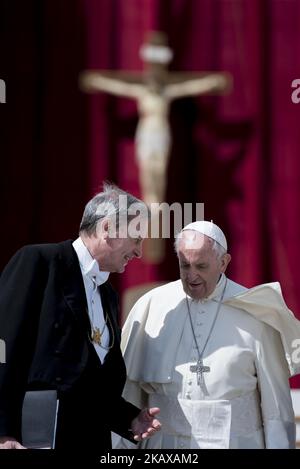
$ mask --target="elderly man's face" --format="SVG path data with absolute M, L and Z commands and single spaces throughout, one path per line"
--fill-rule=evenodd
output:
M 132 238 L 128 237 L 128 238 L 119 239 L 119 238 L 110 240 L 107 246 L 108 246 L 107 256 L 105 260 L 105 265 L 101 266 L 102 269 L 106 271 L 120 273 L 124 272 L 125 268 L 130 260 L 134 258 L 140 258 L 142 255 L 142 246 L 143 238 Z
M 89 240 L 89 247 L 92 255 L 97 261 L 101 270 L 109 272 L 113 272 L 122 273 L 130 260 L 134 258 L 140 258 L 142 255 L 142 248 L 143 238 L 139 236 L 132 237 L 128 235 L 127 226 L 119 230 L 118 237 L 113 237 L 109 235 L 108 224 L 103 223 L 96 232 Z
M 212 247 L 212 242 L 210 238 L 195 231 L 187 230 L 183 233 L 178 245 L 178 254 L 180 271 L 180 275 L 184 290 L 191 298 L 198 300 L 208 297 L 214 290 L 217 284 L 221 274 L 225 271 L 230 260 L 230 254 L 225 254 L 219 259 L 216 252 Z

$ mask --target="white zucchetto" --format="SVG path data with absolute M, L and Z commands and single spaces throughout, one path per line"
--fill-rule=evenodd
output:
M 226 238 L 224 234 L 220 228 L 215 224 L 213 222 L 203 221 L 196 221 L 185 226 L 182 230 L 182 231 L 189 230 L 193 230 L 198 232 L 209 237 L 217 242 L 227 251 L 227 243 Z

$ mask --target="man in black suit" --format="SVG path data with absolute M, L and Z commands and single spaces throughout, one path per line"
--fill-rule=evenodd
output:
M 130 224 L 140 218 L 140 228 L 146 221 L 140 214 L 148 212 L 144 203 L 115 186 L 106 184 L 102 193 L 97 194 L 86 206 L 80 227 L 79 238 L 73 242 L 71 240 L 56 244 L 32 245 L 20 249 L 6 266 L 0 279 L 0 337 L 6 342 L 6 364 L 0 364 L 0 448 L 21 448 L 21 412 L 24 395 L 27 390 L 57 389 L 59 404 L 56 439 L 56 448 L 89 448 L 97 450 L 108 450 L 111 446 L 110 432 L 113 431 L 131 440 L 139 441 L 150 436 L 161 428 L 156 416 L 160 409 L 154 408 L 140 410 L 124 400 L 121 396 L 126 376 L 126 370 L 119 347 L 120 331 L 117 321 L 117 303 L 116 294 L 107 280 L 110 272 L 123 272 L 127 263 L 134 257 L 141 257 L 143 236 L 136 230 L 129 230 Z

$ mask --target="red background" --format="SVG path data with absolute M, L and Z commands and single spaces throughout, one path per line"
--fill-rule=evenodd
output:
M 166 202 L 205 202 L 205 218 L 214 220 L 226 233 L 233 258 L 229 272 L 232 279 L 249 287 L 261 282 L 280 281 L 286 301 L 300 319 L 300 282 L 298 278 L 300 226 L 299 212 L 300 198 L 300 139 L 299 128 L 300 106 L 291 102 L 291 80 L 300 77 L 300 2 L 296 0 L 95 0 L 2 0 L 0 6 L 0 78 L 7 82 L 7 103 L 0 105 L 1 211 L 1 237 L 0 270 L 19 246 L 35 242 L 53 242 L 76 237 L 79 223 L 85 203 L 100 188 L 103 180 L 108 179 L 136 195 L 140 195 L 134 153 L 134 134 L 138 116 L 135 101 L 102 94 L 87 96 L 78 90 L 78 73 L 86 68 L 140 70 L 144 67 L 137 53 L 147 31 L 153 29 L 165 31 L 174 54 L 170 69 L 186 71 L 225 70 L 233 74 L 234 88 L 230 95 L 222 97 L 200 97 L 177 100 L 172 104 L 170 117 L 173 139 Z M 129 288 L 149 282 L 174 280 L 178 277 L 176 259 L 169 241 L 165 262 L 153 266 L 143 261 L 133 261 L 123 276 L 114 276 L 113 281 L 121 293 Z

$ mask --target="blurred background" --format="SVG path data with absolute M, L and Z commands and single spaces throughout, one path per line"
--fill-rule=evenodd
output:
M 148 31 L 155 30 L 166 32 L 174 57 L 168 68 L 172 71 L 227 71 L 233 76 L 233 90 L 225 96 L 199 96 L 174 100 L 169 115 L 173 139 L 169 168 L 166 203 L 205 203 L 205 218 L 214 220 L 225 232 L 233 258 L 228 272 L 232 279 L 249 287 L 263 282 L 280 281 L 287 304 L 300 319 L 299 241 L 300 237 L 300 105 L 292 102 L 292 81 L 300 76 L 300 0 L 25 0 L 0 0 L 0 78 L 6 81 L 6 104 L 0 104 L 1 210 L 1 234 L 0 271 L 19 247 L 29 243 L 54 242 L 76 237 L 85 203 L 102 187 L 103 180 L 109 180 L 139 197 L 138 169 L 134 157 L 134 136 L 138 118 L 136 101 L 103 93 L 86 95 L 78 87 L 78 74 L 85 69 L 144 71 L 139 51 Z M 179 278 L 172 240 L 166 243 L 165 257 L 161 263 L 134 260 L 122 276 L 112 275 L 112 281 L 121 295 L 123 317 L 133 299 L 150 286 Z

